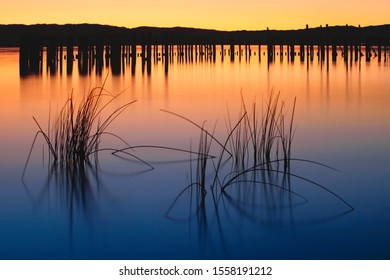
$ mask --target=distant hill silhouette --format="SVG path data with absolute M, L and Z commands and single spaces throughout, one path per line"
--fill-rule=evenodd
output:
M 344 26 L 320 27 L 305 29 L 280 31 L 276 30 L 246 31 L 222 31 L 179 27 L 167 28 L 147 27 L 129 28 L 92 24 L 67 24 L 63 25 L 51 24 L 39 24 L 35 25 L 0 25 L 0 47 L 18 47 L 22 43 L 32 40 L 43 45 L 53 44 L 62 45 L 70 44 L 74 45 L 83 44 L 109 44 L 113 43 L 128 44 L 264 44 L 335 44 L 353 44 L 368 43 L 372 45 L 390 45 L 390 25 L 385 25 L 364 27 Z

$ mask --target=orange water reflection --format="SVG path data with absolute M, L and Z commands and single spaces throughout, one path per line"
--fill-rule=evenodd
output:
M 46 69 L 44 60 L 41 74 L 19 77 L 17 49 L 0 51 L 1 108 L 0 115 L 3 121 L 0 128 L 3 134 L 1 148 L 9 156 L 22 153 L 6 149 L 11 143 L 20 142 L 27 146 L 36 128 L 30 116 L 34 116 L 44 124 L 48 122 L 49 108 L 54 116 L 71 92 L 79 98 L 91 88 L 102 85 L 107 77 L 105 89 L 113 94 L 124 92 L 112 105 L 116 107 L 131 100 L 138 100 L 113 124 L 112 129 L 133 143 L 166 144 L 188 146 L 190 138 L 198 137 L 198 129 L 182 120 L 160 111 L 164 109 L 183 115 L 199 124 L 204 123 L 211 129 L 218 119 L 217 133 L 226 133 L 225 122 L 228 116 L 227 111 L 235 118 L 239 113 L 242 93 L 248 105 L 255 99 L 259 109 L 272 91 L 280 91 L 287 104 L 286 108 L 290 108 L 293 98 L 297 97 L 296 123 L 298 128 L 296 136 L 298 153 L 303 153 L 305 147 L 315 150 L 322 145 L 337 146 L 340 141 L 351 141 L 365 133 L 361 130 L 371 126 L 388 128 L 389 102 L 390 97 L 388 93 L 390 87 L 388 58 L 379 62 L 374 58 L 371 62 L 361 61 L 345 62 L 339 53 L 336 63 L 328 60 L 320 61 L 315 55 L 312 61 L 307 56 L 302 62 L 298 57 L 291 61 L 285 53 L 281 58 L 279 49 L 273 62 L 269 62 L 264 47 L 259 51 L 258 46 L 251 46 L 251 56 L 235 56 L 235 61 L 231 62 L 228 55 L 222 59 L 220 46 L 215 59 L 198 57 L 186 62 L 180 59 L 176 52 L 169 64 L 167 72 L 162 59 L 152 60 L 150 71 L 146 71 L 139 55 L 135 67 L 130 63 L 124 62 L 121 75 L 113 75 L 109 67 L 103 67 L 100 75 L 95 75 L 93 68 L 89 75 L 80 75 L 75 60 L 72 75 L 67 74 L 65 61 L 63 71 L 51 72 Z

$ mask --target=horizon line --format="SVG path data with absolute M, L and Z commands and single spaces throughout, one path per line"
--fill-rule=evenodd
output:
M 141 28 L 171 29 L 179 28 L 186 29 L 191 29 L 204 30 L 226 32 L 245 32 L 268 31 L 266 30 L 275 31 L 289 31 L 309 29 L 323 28 L 341 27 L 366 28 L 371 27 L 388 26 L 390 23 L 379 24 L 375 25 L 352 25 L 348 24 L 342 25 L 329 25 L 327 24 L 314 26 L 310 26 L 310 24 L 306 24 L 303 28 L 279 29 L 273 29 L 269 27 L 265 29 L 243 29 L 225 30 L 212 28 L 194 27 L 175 25 L 177 26 L 156 26 L 142 25 L 134 27 L 129 27 L 116 25 L 97 23 L 91 23 L 81 22 L 79 23 L 33 23 L 29 24 L 17 23 L 0 23 L 0 26 L 24 26 L 28 27 L 35 26 L 60 26 L 75 25 L 73 26 L 82 25 L 86 25 L 108 27 L 122 28 L 130 30 Z

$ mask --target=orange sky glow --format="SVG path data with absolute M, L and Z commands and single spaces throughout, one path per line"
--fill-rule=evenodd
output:
M 1 11 L 0 24 L 71 23 L 93 23 L 129 27 L 147 26 L 170 27 L 177 26 L 224 30 L 262 30 L 267 28 L 283 30 L 304 28 L 307 23 L 312 27 L 328 24 L 332 26 L 349 24 L 355 26 L 359 25 L 364 26 L 385 24 L 389 23 L 388 11 L 390 7 L 390 2 L 386 0 L 371 0 L 368 6 L 366 1 L 346 0 L 341 1 L 331 0 L 318 2 L 314 1 L 302 0 L 291 1 L 287 0 L 270 1 L 248 0 L 221 0 L 211 1 L 207 0 L 187 1 L 170 0 L 162 1 L 158 0 L 140 1 L 136 2 L 124 0 L 112 0 L 108 1 L 92 0 L 79 1 L 73 0 L 62 1 L 54 0 L 13 0 L 1 4 Z

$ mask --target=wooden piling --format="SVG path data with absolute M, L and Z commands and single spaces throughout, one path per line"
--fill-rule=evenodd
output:
M 291 44 L 290 47 L 290 56 L 291 56 L 290 58 L 292 62 L 295 60 L 295 48 L 294 44 Z
M 73 53 L 74 51 L 74 47 L 72 43 L 68 43 L 66 47 L 66 65 L 67 71 L 66 69 L 67 75 L 71 75 L 73 71 L 73 65 L 74 57 Z
M 305 56 L 305 47 L 302 43 L 300 46 L 300 61 L 303 62 L 304 62 Z
M 366 47 L 364 48 L 366 48 L 366 52 L 365 57 L 366 55 L 366 60 L 368 63 L 371 59 L 371 45 L 368 43 L 366 43 Z
M 110 46 L 110 54 L 111 70 L 113 75 L 119 75 L 121 72 L 121 63 L 122 59 L 121 50 L 121 44 L 118 42 L 113 42 Z
M 230 47 L 230 61 L 233 62 L 234 62 L 235 58 L 235 48 L 234 44 L 231 44 Z

